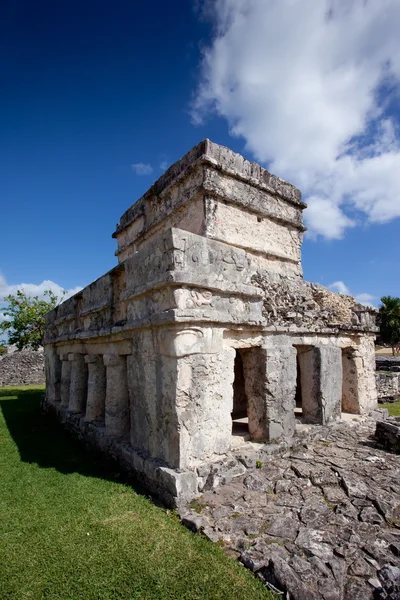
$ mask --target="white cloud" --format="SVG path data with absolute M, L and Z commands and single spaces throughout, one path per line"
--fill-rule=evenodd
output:
M 376 304 L 377 298 L 374 296 L 370 294 L 366 293 L 362 293 L 355 296 L 356 300 L 361 304 L 368 306 L 375 306 Z
M 153 169 L 151 165 L 140 162 L 131 165 L 132 170 L 138 175 L 148 175 L 152 173 Z
M 161 161 L 159 166 L 162 171 L 166 171 L 168 167 L 168 163 L 166 159 L 165 159 L 161 160 Z
M 24 283 L 13 285 L 9 285 L 0 273 L 0 303 L 4 303 L 4 298 L 9 295 L 14 295 L 19 290 L 23 290 L 28 296 L 38 296 L 42 298 L 44 297 L 44 292 L 49 289 L 60 298 L 67 299 L 79 291 L 84 288 L 77 286 L 66 291 L 68 292 L 63 298 L 63 288 L 58 284 L 49 280 L 44 280 L 41 284 Z
M 352 219 L 348 218 L 333 201 L 325 197 L 312 196 L 307 198 L 308 205 L 307 214 L 307 222 L 309 229 L 309 236 L 314 237 L 318 234 L 331 239 L 340 239 L 343 235 L 345 227 L 354 227 L 355 223 Z
M 359 294 L 355 294 L 354 297 L 358 303 L 367 306 L 375 306 L 377 300 L 376 296 L 374 296 L 368 293 L 361 293 Z M 336 281 L 328 286 L 328 289 L 334 292 L 346 295 L 353 295 L 350 290 L 348 286 L 342 281 Z
M 387 115 L 387 104 L 399 93 L 400 73 L 400 2 L 395 0 L 264 0 L 217 0 L 206 4 L 215 24 L 213 42 L 204 50 L 201 79 L 193 106 L 193 118 L 199 122 L 210 110 L 229 120 L 231 134 L 245 138 L 248 149 L 273 172 L 298 185 L 303 191 L 309 207 L 304 216 L 312 234 L 333 238 L 341 238 L 345 230 L 360 221 L 383 223 L 400 216 L 400 141 L 397 121 Z
M 341 281 L 336 281 L 328 286 L 331 291 L 338 293 L 347 295 L 351 295 L 351 293 L 348 287 Z

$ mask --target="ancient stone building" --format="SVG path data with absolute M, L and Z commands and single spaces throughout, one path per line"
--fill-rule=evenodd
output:
M 296 424 L 327 425 L 341 419 L 341 412 L 367 414 L 376 407 L 374 368 L 374 311 L 357 304 L 353 298 L 336 294 L 303 280 L 300 254 L 303 232 L 302 211 L 306 206 L 296 188 L 230 150 L 204 140 L 176 163 L 123 215 L 115 231 L 119 265 L 49 313 L 45 343 L 47 390 L 45 408 L 55 410 L 61 420 L 92 444 L 116 457 L 125 467 L 132 470 L 169 504 L 194 496 L 200 490 L 218 483 L 222 476 L 231 477 L 245 468 L 237 453 L 288 443 L 296 434 Z

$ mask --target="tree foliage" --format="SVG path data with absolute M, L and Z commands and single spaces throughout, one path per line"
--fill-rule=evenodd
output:
M 60 299 L 50 290 L 44 291 L 44 298 L 34 297 L 29 296 L 22 290 L 18 290 L 16 294 L 5 297 L 6 307 L 0 309 L 5 320 L 0 323 L 0 332 L 4 333 L 8 333 L 8 340 L 10 344 L 15 344 L 19 350 L 26 348 L 31 348 L 36 350 L 43 345 L 43 341 L 45 330 L 45 317 L 46 313 L 55 307 L 58 303 Z
M 394 356 L 396 348 L 400 346 L 400 297 L 385 296 L 381 298 L 381 306 L 379 307 L 378 322 L 380 329 L 380 340 L 391 347 Z

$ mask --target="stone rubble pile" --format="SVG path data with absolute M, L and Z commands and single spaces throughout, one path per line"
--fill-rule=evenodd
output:
M 351 329 L 352 327 L 370 329 L 374 324 L 376 310 L 359 305 L 353 297 L 336 294 L 318 284 L 307 282 L 291 273 L 278 273 L 260 269 L 252 276 L 252 284 L 263 290 L 264 296 L 262 313 L 267 323 L 285 327 L 288 323 L 301 327 L 340 328 L 344 324 Z
M 32 350 L 21 350 L 10 354 L 0 355 L 0 386 L 26 385 L 31 384 L 45 384 L 44 361 L 44 357 L 43 350 L 34 351 Z
M 248 469 L 245 473 L 215 490 L 206 491 L 180 512 L 183 523 L 195 530 L 201 530 L 213 541 L 223 543 L 225 548 L 271 587 L 279 590 L 283 597 L 293 600 L 341 600 L 400 599 L 400 456 L 388 453 L 380 447 L 373 437 L 375 423 L 367 421 L 359 424 L 341 424 L 329 432 L 325 439 L 306 444 Z

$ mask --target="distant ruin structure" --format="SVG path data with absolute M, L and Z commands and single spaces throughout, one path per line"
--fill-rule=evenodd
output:
M 45 349 L 47 387 L 45 408 L 56 412 L 60 420 L 91 444 L 118 459 L 124 467 L 135 472 L 146 485 L 172 506 L 245 469 L 239 453 L 277 444 L 286 445 L 296 434 L 297 422 L 306 425 L 329 425 L 341 419 L 341 412 L 367 415 L 377 407 L 374 369 L 375 311 L 360 305 L 351 297 L 336 294 L 319 285 L 303 281 L 301 254 L 304 204 L 298 189 L 228 149 L 205 139 L 166 171 L 147 193 L 124 213 L 115 231 L 119 265 L 47 314 Z

